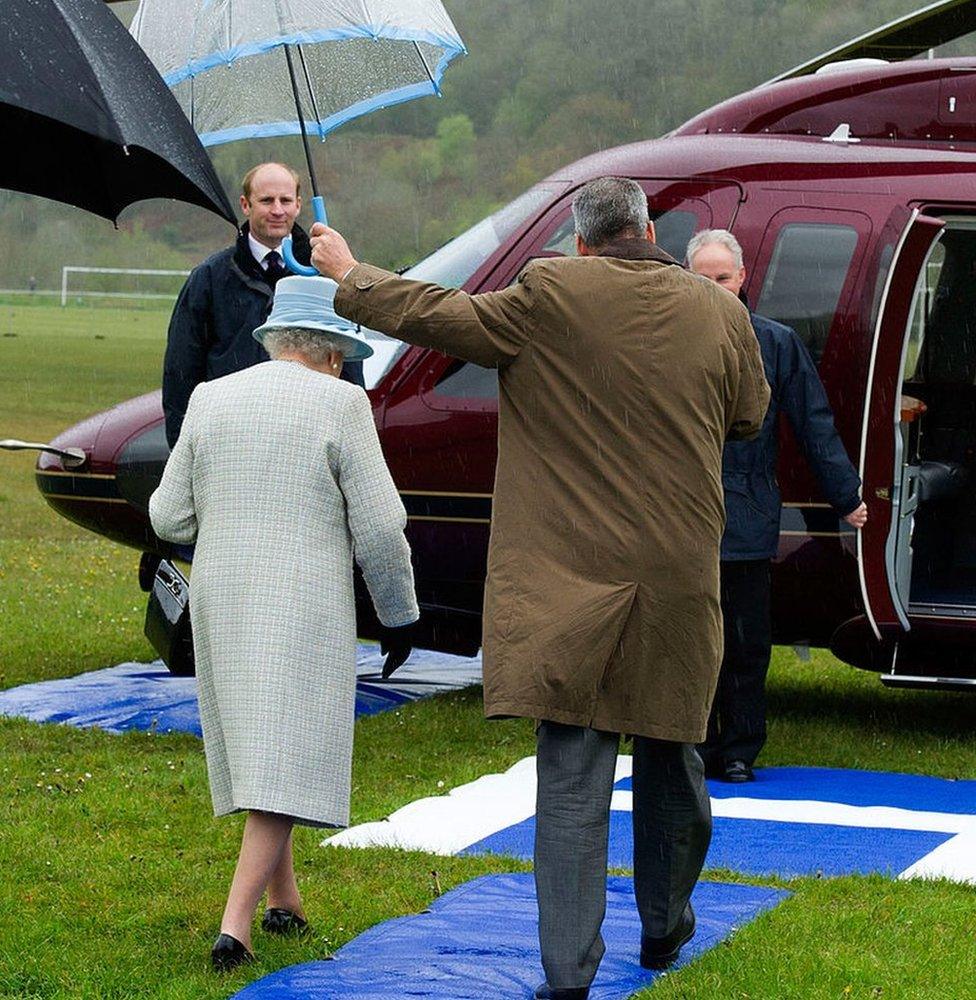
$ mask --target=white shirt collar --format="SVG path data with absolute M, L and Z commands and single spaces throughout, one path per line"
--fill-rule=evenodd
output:
M 273 249 L 278 250 L 280 255 L 280 244 L 276 247 L 272 248 L 264 245 L 257 240 L 249 230 L 248 235 L 248 241 L 251 252 L 255 259 L 263 269 L 266 269 L 265 258 L 268 253 Z

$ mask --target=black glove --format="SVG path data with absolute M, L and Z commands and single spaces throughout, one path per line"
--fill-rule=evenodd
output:
M 382 669 L 382 678 L 387 679 L 406 661 L 412 650 L 413 638 L 416 622 L 396 627 L 384 627 L 380 642 L 381 653 L 387 656 Z

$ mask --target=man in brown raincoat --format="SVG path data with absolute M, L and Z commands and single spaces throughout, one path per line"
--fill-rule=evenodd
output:
M 483 657 L 485 710 L 489 717 L 522 716 L 539 720 L 535 862 L 542 958 L 547 980 L 537 998 L 585 999 L 602 955 L 609 808 L 620 734 L 632 734 L 635 893 L 642 923 L 641 962 L 648 968 L 666 968 L 695 930 L 689 896 L 701 870 L 710 837 L 711 819 L 701 762 L 693 746 L 703 739 L 723 648 L 719 593 L 719 547 L 724 525 L 721 461 L 724 441 L 758 434 L 770 395 L 747 310 L 727 291 L 685 270 L 654 244 L 646 197 L 636 181 L 603 177 L 585 186 L 573 202 L 579 257 L 532 260 L 509 289 L 477 295 L 401 278 L 355 260 L 341 235 L 320 225 L 312 230 L 313 264 L 341 284 L 334 300 L 337 313 L 395 337 L 499 370 L 499 441 L 485 600 Z

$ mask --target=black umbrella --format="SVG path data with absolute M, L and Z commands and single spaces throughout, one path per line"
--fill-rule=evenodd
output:
M 0 129 L 8 138 L 8 151 L 0 161 L 0 186 L 70 203 L 114 221 L 131 202 L 154 197 L 174 198 L 210 209 L 236 225 L 235 215 L 206 152 L 168 87 L 143 51 L 102 0 L 3 0 L 0 22 Z

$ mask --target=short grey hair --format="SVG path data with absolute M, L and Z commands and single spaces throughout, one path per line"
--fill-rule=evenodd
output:
M 706 246 L 714 244 L 721 245 L 731 252 L 734 260 L 734 266 L 737 270 L 743 267 L 743 255 L 741 246 L 733 234 L 727 230 L 722 229 L 702 230 L 694 234 L 689 242 L 686 252 L 686 259 L 691 266 L 693 257 Z
M 332 351 L 345 356 L 348 348 L 342 341 L 326 332 L 308 328 L 290 327 L 283 327 L 267 331 L 264 336 L 264 346 L 271 358 L 276 361 L 281 355 L 291 353 L 300 354 L 315 365 L 324 364 Z
M 649 220 L 647 196 L 639 184 L 632 179 L 608 176 L 596 179 L 586 184 L 573 200 L 572 207 L 576 233 L 588 247 L 599 248 L 618 238 L 625 236 L 644 237 Z

